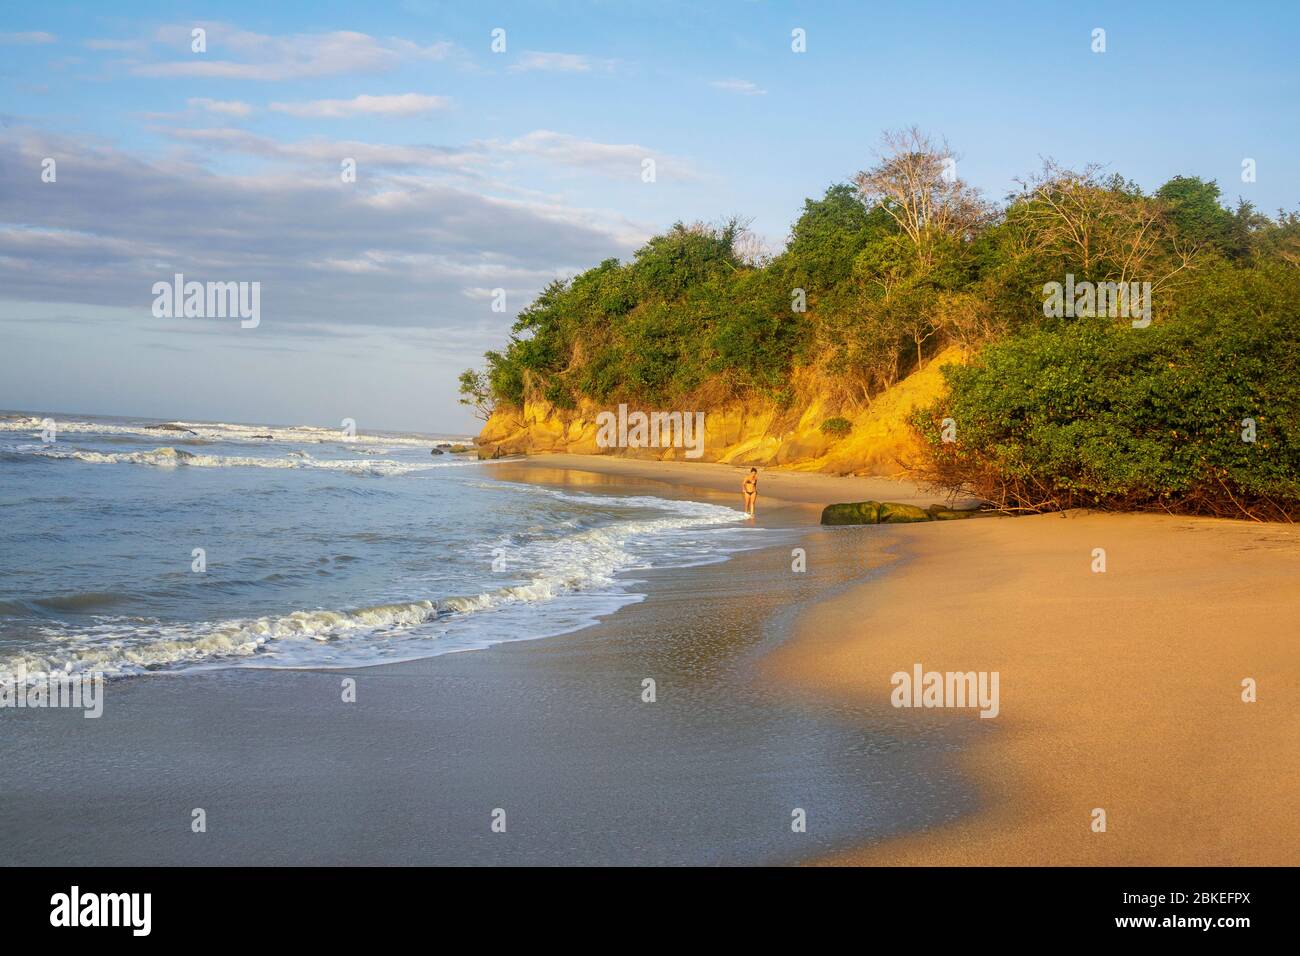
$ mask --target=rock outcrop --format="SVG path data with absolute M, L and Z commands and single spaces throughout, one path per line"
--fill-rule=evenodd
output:
M 940 367 L 965 361 L 965 353 L 955 345 L 874 399 L 868 408 L 854 415 L 818 393 L 798 403 L 793 411 L 767 403 L 729 404 L 705 410 L 705 433 L 700 461 L 836 474 L 899 476 L 907 473 L 906 461 L 919 459 L 924 451 L 909 421 L 916 409 L 931 405 L 947 391 Z M 608 454 L 641 459 L 687 460 L 685 448 L 604 448 L 597 445 L 598 414 L 606 409 L 586 401 L 568 412 L 541 400 L 528 400 L 522 409 L 501 410 L 493 414 L 476 440 L 481 458 L 537 453 Z M 828 419 L 845 417 L 851 426 L 846 435 L 827 434 L 821 427 Z

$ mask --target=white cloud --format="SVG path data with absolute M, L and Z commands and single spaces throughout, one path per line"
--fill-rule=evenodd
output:
M 586 73 L 594 70 L 611 71 L 617 61 L 597 59 L 585 55 L 553 52 L 526 51 L 517 62 L 508 68 L 513 72 L 543 71 L 550 72 L 575 72 Z
M 422 47 L 414 42 L 399 38 L 391 38 L 389 42 L 394 49 L 401 54 L 412 59 L 419 59 L 437 61 L 443 60 L 448 58 L 458 51 L 454 43 L 447 41 L 440 41 L 428 46 Z
M 300 117 L 335 118 L 366 114 L 373 115 L 408 116 L 450 108 L 451 102 L 448 97 L 411 93 L 388 95 L 359 95 L 349 100 L 337 99 L 328 99 L 303 102 L 275 102 L 270 104 L 270 110 Z
M 611 144 L 582 139 L 572 135 L 549 130 L 537 130 L 505 143 L 490 141 L 484 145 L 498 153 L 534 156 L 559 165 L 593 169 L 616 178 L 639 177 L 642 170 L 642 162 L 648 158 L 654 159 L 660 172 L 669 171 L 679 178 L 695 178 L 695 174 L 684 160 L 657 152 L 649 147 L 637 144 Z
M 186 103 L 190 108 L 205 110 L 209 112 L 221 115 L 241 118 L 249 116 L 255 110 L 251 105 L 240 101 L 223 101 L 204 98 L 189 98 Z
M 39 31 L 31 31 L 28 32 L 0 33 L 0 45 L 32 45 L 49 44 L 57 42 L 57 37 L 47 32 Z
M 630 163 L 639 166 L 641 159 L 654 153 L 649 148 L 635 144 L 609 144 L 586 140 L 571 135 L 548 130 L 536 130 L 502 145 L 504 151 L 531 154 L 554 160 L 562 160 L 573 164 L 607 166 L 613 164 Z
M 711 82 L 711 86 L 725 91 L 749 96 L 758 95 L 764 95 L 768 92 L 748 80 L 738 79 L 727 79 Z
M 472 166 L 483 159 L 481 150 L 418 145 L 395 145 L 315 138 L 293 142 L 283 142 L 242 129 L 230 128 L 178 128 L 165 131 L 171 138 L 187 142 L 203 143 L 206 147 L 258 156 L 268 159 L 296 162 L 327 163 L 336 168 L 344 158 L 354 159 L 358 164 L 386 168 L 433 168 L 468 174 L 473 174 Z
M 341 184 L 335 168 L 315 175 L 288 167 L 230 176 L 174 157 L 148 161 L 111 149 L 49 135 L 20 131 L 0 139 L 0 170 L 31 168 L 43 157 L 77 149 L 78 176 L 66 189 L 50 190 L 33 177 L 6 193 L 0 236 L 0 300 L 80 302 L 148 311 L 152 282 L 179 272 L 207 279 L 261 281 L 266 327 L 299 327 L 318 322 L 449 329 L 497 319 L 485 306 L 465 298 L 465 288 L 519 289 L 522 303 L 555 276 L 614 255 L 627 255 L 647 233 L 618 214 L 551 200 L 523 201 L 501 197 L 480 182 L 473 189 L 415 176 L 394 176 L 373 168 L 355 184 Z
M 207 32 L 207 53 L 190 53 L 191 26 L 172 26 L 161 28 L 154 37 L 155 41 L 185 51 L 183 59 L 160 63 L 136 64 L 131 71 L 137 75 L 149 77 L 172 77 L 183 76 L 264 81 L 275 81 L 354 73 L 373 73 L 390 71 L 406 59 L 444 59 L 454 51 L 454 45 L 444 41 L 425 47 L 400 38 L 381 40 L 363 33 L 349 31 L 273 36 L 248 32 L 219 23 L 201 24 Z
M 491 165 L 529 156 L 560 167 L 593 171 L 618 179 L 632 179 L 641 175 L 643 159 L 654 158 L 659 174 L 681 179 L 699 179 L 699 175 L 686 160 L 636 143 L 621 144 L 604 143 L 550 130 L 536 130 L 509 141 L 482 140 L 455 147 L 414 144 L 387 144 L 316 137 L 287 142 L 239 128 L 176 128 L 162 129 L 163 134 L 178 141 L 201 144 L 207 149 L 217 149 L 291 163 L 327 164 L 335 169 L 344 157 L 354 159 L 359 165 L 390 170 L 435 170 L 479 180 Z

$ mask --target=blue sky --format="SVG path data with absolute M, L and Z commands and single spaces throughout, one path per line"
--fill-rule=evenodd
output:
M 953 144 L 962 177 L 999 199 L 1048 155 L 1070 166 L 1098 161 L 1151 189 L 1178 173 L 1217 179 L 1229 201 L 1243 195 L 1267 212 L 1300 206 L 1300 141 L 1296 120 L 1296 4 L 577 3 L 410 3 L 47 3 L 5 7 L 0 20 L 0 407 L 286 423 L 465 431 L 473 422 L 455 403 L 455 374 L 504 341 L 513 316 L 548 280 L 630 252 L 674 221 L 746 216 L 769 247 L 779 249 L 804 200 L 869 164 L 882 130 L 915 124 Z M 249 330 L 228 319 L 154 319 L 151 286 L 177 272 L 197 280 L 262 282 L 262 324 Z M 491 289 L 506 289 L 507 314 L 491 311 Z M 207 52 L 190 51 L 193 27 L 207 30 Z M 341 182 L 340 161 L 357 160 L 357 182 Z M 807 52 L 791 52 L 791 29 L 806 30 Z M 1242 159 L 1256 160 L 1257 181 L 1241 182 Z M 41 182 L 43 159 L 56 159 L 57 181 Z M 506 52 L 491 52 L 493 29 L 505 29 Z M 1091 51 L 1093 29 L 1106 30 L 1106 52 Z M 656 181 L 642 182 L 644 159 L 655 159 Z

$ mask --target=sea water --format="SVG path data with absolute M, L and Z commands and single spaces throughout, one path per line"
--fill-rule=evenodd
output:
M 347 434 L 314 426 L 265 426 L 11 412 L 0 417 L 0 680 L 63 673 L 129 674 L 220 667 L 353 667 L 428 657 L 565 633 L 585 626 L 641 598 L 636 570 L 716 561 L 747 543 L 741 510 L 710 504 L 645 497 L 600 496 L 495 480 L 493 463 L 468 454 L 431 454 L 434 445 L 464 437 L 382 432 Z

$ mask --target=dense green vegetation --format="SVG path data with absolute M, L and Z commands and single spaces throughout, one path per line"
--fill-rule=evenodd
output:
M 935 449 L 931 477 L 948 488 L 973 491 L 1007 509 L 1032 510 L 1087 505 L 1142 507 L 1277 519 L 1300 514 L 1300 324 L 1296 319 L 1300 290 L 1300 269 L 1275 263 L 1248 270 L 1220 264 L 1200 276 L 1167 319 L 1140 330 L 1109 322 L 1080 320 L 1056 329 L 1034 329 L 987 345 L 973 365 L 946 369 L 952 392 L 944 407 L 928 410 L 917 421 Z M 943 417 L 955 421 L 957 442 L 942 442 Z
M 1151 193 L 1092 167 L 1077 173 L 1048 163 L 999 206 L 988 203 L 956 175 L 952 152 L 913 130 L 887 136 L 879 163 L 806 203 L 780 255 L 756 253 L 741 223 L 678 225 L 639 249 L 629 263 L 610 259 L 568 281 L 555 281 L 518 317 L 506 350 L 487 354 L 487 373 L 461 379 L 470 404 L 516 406 L 537 395 L 566 410 L 583 398 L 606 406 L 622 400 L 662 408 L 709 408 L 735 398 L 758 397 L 795 409 L 814 391 L 840 405 L 832 432 L 886 388 L 952 342 L 975 350 L 974 364 L 948 369 L 951 396 L 915 421 L 934 449 L 928 476 L 952 492 L 974 493 L 1007 510 L 1038 510 L 1079 505 L 1144 507 L 1273 518 L 1300 515 L 1300 222 L 1296 214 L 1261 215 L 1245 200 L 1227 209 L 1216 182 L 1178 176 Z M 1151 322 L 1134 325 L 1133 314 L 1044 314 L 1045 284 L 1147 283 Z

